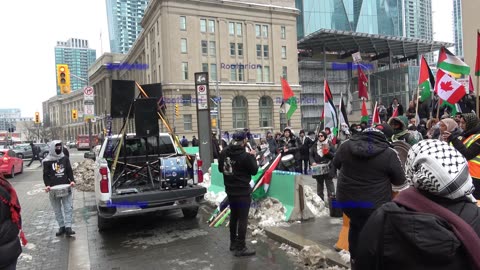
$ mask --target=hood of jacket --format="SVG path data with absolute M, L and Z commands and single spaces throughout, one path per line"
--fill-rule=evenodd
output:
M 231 157 L 234 156 L 241 155 L 242 153 L 246 153 L 245 148 L 244 146 L 240 145 L 238 145 L 230 144 L 226 150 L 226 155 Z
M 51 161 L 58 160 L 64 157 L 65 156 L 63 152 L 63 144 L 61 140 L 55 140 L 49 143 L 49 153 L 45 159 L 43 159 L 43 162 L 47 161 Z M 56 144 L 61 144 L 62 146 L 62 150 L 60 154 L 56 154 L 55 149 L 55 145 L 58 145 Z
M 352 155 L 363 158 L 369 158 L 374 157 L 378 155 L 383 152 L 391 146 L 384 134 L 380 131 L 373 128 L 367 129 L 360 133 L 356 134 L 350 138 L 350 150 Z
M 397 117 L 393 117 L 388 120 L 388 124 L 393 127 L 392 123 L 393 124 L 395 122 L 399 123 L 401 127 L 399 131 L 398 128 L 396 131 L 394 128 L 394 133 L 397 133 L 402 131 L 407 130 L 408 120 L 408 118 L 404 116 L 399 116 Z

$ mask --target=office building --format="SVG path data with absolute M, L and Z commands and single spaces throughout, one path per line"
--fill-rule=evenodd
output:
M 10 109 L 0 109 L 0 131 L 8 131 L 9 128 L 13 128 L 16 130 L 18 122 L 31 121 L 33 120 L 33 116 L 29 118 L 27 117 L 21 117 L 21 110 L 19 109 L 14 108 Z
M 429 40 L 433 40 L 432 12 L 432 5 L 431 0 L 405 0 L 404 6 L 405 14 L 405 27 L 404 36 L 410 38 L 416 38 Z
M 59 64 L 67 64 L 69 67 L 70 73 L 71 91 L 79 90 L 86 86 L 88 81 L 88 68 L 96 60 L 96 50 L 89 48 L 88 41 L 83 39 L 71 38 L 66 41 L 57 41 L 57 46 L 55 46 L 55 64 L 54 75 L 57 76 L 56 65 Z M 60 89 L 57 84 L 57 95 L 60 95 Z
M 480 10 L 480 1 L 462 1 L 461 8 L 462 6 L 462 15 L 463 37 L 463 49 L 465 62 L 471 67 L 471 72 L 472 78 L 474 78 L 475 64 L 476 59 L 477 55 L 477 32 L 480 27 L 480 21 L 478 18 L 478 10 Z M 477 89 L 477 86 L 474 87 Z
M 147 0 L 106 0 L 107 15 L 109 32 L 110 48 L 112 53 L 121 53 L 126 54 L 134 43 L 142 29 L 141 24 L 142 17 L 143 19 L 145 9 L 149 1 Z
M 462 11 L 462 0 L 453 0 L 453 13 L 454 25 L 453 23 L 455 50 L 455 54 L 460 57 L 463 57 L 464 54 L 463 49 L 463 32 Z

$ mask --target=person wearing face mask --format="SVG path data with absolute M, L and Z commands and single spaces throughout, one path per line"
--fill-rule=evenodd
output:
M 75 184 L 72 167 L 69 159 L 63 152 L 63 145 L 61 140 L 55 140 L 50 143 L 50 151 L 46 158 L 43 161 L 43 178 L 46 189 L 45 189 L 49 194 L 49 198 L 59 226 L 59 230 L 56 234 L 56 236 L 61 236 L 65 233 L 68 237 L 76 233 L 72 230 L 73 200 L 72 188 Z M 63 184 L 71 185 L 68 188 L 68 194 L 60 196 L 55 192 L 51 188 L 58 185 L 65 185 Z
M 341 125 L 341 129 L 338 136 L 337 143 L 339 145 L 340 145 L 345 141 L 349 139 L 351 135 L 347 124 L 346 123 L 342 123 Z
M 312 145 L 309 152 L 309 158 L 312 168 L 320 164 L 328 165 L 331 168 L 327 174 L 314 174 L 312 178 L 316 179 L 317 185 L 317 194 L 324 202 L 324 183 L 326 184 L 328 196 L 331 196 L 335 194 L 335 189 L 333 181 L 333 167 L 331 161 L 335 155 L 333 153 L 334 147 L 329 141 L 326 133 L 322 131 L 318 134 L 318 139 L 315 144 Z

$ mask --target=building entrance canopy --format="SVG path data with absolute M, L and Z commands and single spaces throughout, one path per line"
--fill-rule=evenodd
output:
M 359 51 L 363 54 L 373 54 L 372 60 L 380 59 L 391 56 L 398 58 L 417 58 L 419 55 L 438 50 L 443 46 L 448 47 L 454 46 L 453 43 L 433 41 L 411 38 L 361 33 L 357 32 L 333 30 L 329 29 L 321 29 L 298 41 L 298 49 L 302 50 L 312 50 L 315 52 L 323 51 L 332 52 L 339 52 L 349 54 Z

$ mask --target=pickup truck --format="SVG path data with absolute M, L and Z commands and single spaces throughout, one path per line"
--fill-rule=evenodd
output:
M 95 179 L 95 192 L 98 222 L 98 227 L 100 231 L 107 229 L 113 225 L 115 218 L 171 209 L 181 209 L 185 218 L 195 218 L 199 208 L 199 204 L 203 199 L 207 189 L 197 184 L 203 182 L 203 174 L 201 170 L 201 160 L 195 160 L 195 156 L 191 156 L 194 166 L 188 167 L 186 161 L 186 156 L 178 152 L 171 136 L 167 133 L 160 133 L 157 142 L 157 137 L 139 138 L 132 134 L 127 134 L 125 139 L 121 146 L 114 172 L 112 173 L 115 156 L 121 140 L 121 135 L 114 135 L 104 141 L 96 158 L 94 171 Z

